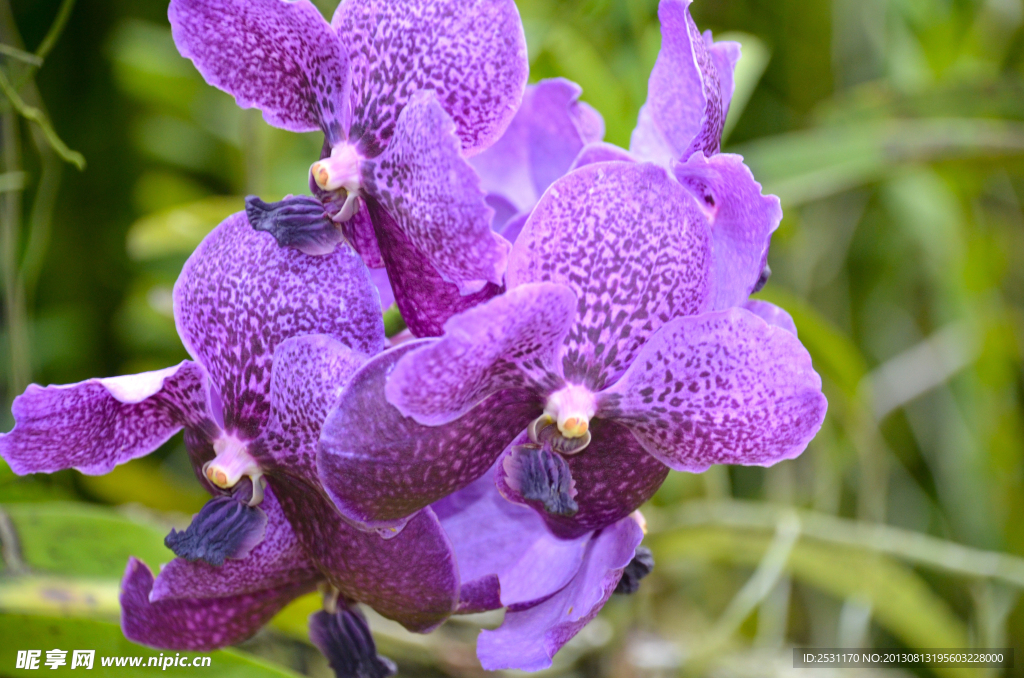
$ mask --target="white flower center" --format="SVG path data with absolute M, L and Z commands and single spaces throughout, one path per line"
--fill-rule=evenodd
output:
M 571 384 L 549 396 L 545 407 L 544 414 L 553 420 L 562 436 L 570 439 L 581 438 L 588 433 L 590 419 L 594 416 L 596 409 L 596 400 L 594 394 L 583 386 Z
M 352 218 L 358 210 L 361 193 L 360 165 L 363 159 L 353 145 L 342 143 L 332 148 L 330 156 L 312 164 L 310 172 L 317 185 L 325 191 L 339 193 L 343 191 L 345 198 L 343 206 L 331 219 L 336 222 L 345 222 Z
M 249 506 L 255 506 L 262 502 L 263 494 L 263 484 L 262 479 L 263 473 L 255 459 L 248 452 L 247 444 L 230 435 L 223 435 L 214 441 L 213 445 L 216 455 L 214 459 L 204 465 L 203 471 L 208 480 L 214 485 L 223 489 L 229 489 L 235 486 L 242 478 L 247 476 L 251 479 L 253 490 Z

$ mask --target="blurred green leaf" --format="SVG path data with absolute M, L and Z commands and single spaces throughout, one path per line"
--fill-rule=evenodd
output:
M 189 204 L 145 217 L 137 221 L 130 227 L 127 238 L 128 255 L 137 260 L 147 260 L 175 254 L 190 254 L 208 233 L 229 215 L 244 209 L 244 198 L 239 196 L 212 196 Z
M 111 504 L 135 503 L 159 511 L 177 511 L 189 514 L 199 511 L 210 498 L 197 482 L 178 478 L 168 473 L 157 463 L 147 458 L 141 458 L 116 467 L 110 473 L 97 476 L 79 475 L 78 482 L 93 496 Z
M 0 618 L 0 637 L 3 641 L 0 651 L 0 665 L 6 670 L 15 665 L 18 650 L 37 649 L 43 651 L 40 665 L 48 675 L 78 675 L 79 670 L 70 668 L 72 650 L 96 650 L 92 671 L 85 675 L 118 677 L 180 675 L 192 676 L 203 673 L 220 678 L 294 678 L 298 675 L 283 667 L 274 665 L 242 652 L 229 649 L 206 653 L 160 651 L 133 643 L 124 638 L 118 625 L 101 621 L 55 617 L 2 614 Z M 105 657 L 143 657 L 143 663 L 148 662 L 148 657 L 177 656 L 209 656 L 211 660 L 209 667 L 199 669 L 191 667 L 169 667 L 165 670 L 161 667 L 104 667 L 101 659 Z M 55 649 L 68 650 L 67 665 L 53 671 L 43 665 L 47 650 Z
M 746 108 L 747 104 L 763 75 L 771 57 L 771 52 L 765 43 L 755 36 L 734 31 L 715 35 L 715 41 L 738 41 L 742 47 L 741 57 L 734 72 L 735 89 L 733 94 L 722 134 L 722 143 L 724 144 Z
M 11 613 L 54 615 L 64 617 L 85 617 L 115 620 L 119 617 L 119 581 L 115 579 L 92 579 L 34 575 L 19 575 L 15 576 L 0 577 L 0 610 Z

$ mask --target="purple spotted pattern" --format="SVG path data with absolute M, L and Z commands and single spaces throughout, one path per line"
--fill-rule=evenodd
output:
M 368 525 L 396 520 L 463 487 L 490 468 L 492 450 L 522 443 L 527 424 L 564 400 L 567 384 L 592 399 L 588 448 L 565 457 L 575 485 L 578 512 L 572 517 L 553 515 L 531 501 L 551 530 L 561 538 L 575 538 L 618 521 L 649 499 L 672 468 L 691 470 L 722 462 L 767 464 L 799 454 L 821 424 L 825 408 L 820 381 L 795 336 L 740 308 L 715 316 L 712 311 L 714 284 L 708 219 L 693 195 L 661 167 L 648 163 L 599 163 L 582 167 L 554 183 L 535 208 L 514 247 L 509 264 L 507 292 L 447 321 L 442 339 L 409 344 L 375 358 L 384 395 L 407 420 L 380 414 L 359 398 L 344 397 L 325 425 L 319 467 L 322 482 L 344 514 Z M 700 385 L 706 423 L 686 431 L 686 407 L 676 413 L 672 393 L 667 402 L 635 400 L 650 386 L 658 393 L 686 388 L 673 380 L 689 362 L 700 360 L 697 350 L 717 353 Z M 407 430 L 414 423 L 439 444 L 429 446 L 392 437 L 395 429 Z M 518 411 L 493 404 L 502 394 L 516 394 L 528 408 Z M 497 472 L 498 488 L 512 501 L 524 501 L 504 478 L 504 463 Z M 381 386 L 364 389 L 370 403 L 378 403 Z M 723 446 L 706 445 L 701 437 L 710 431 Z M 698 328 L 688 335 L 679 335 L 681 326 Z M 746 360 L 737 352 L 742 349 L 758 358 Z M 749 398 L 737 398 L 736 388 L 747 391 Z M 742 369 L 726 359 L 742 360 Z M 731 456 L 721 454 L 732 443 Z

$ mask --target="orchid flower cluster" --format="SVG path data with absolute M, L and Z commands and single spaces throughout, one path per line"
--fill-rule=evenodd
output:
M 653 566 L 639 509 L 672 471 L 702 472 L 714 464 L 769 465 L 801 454 L 822 423 L 826 407 L 820 380 L 785 311 L 748 297 L 767 282 L 769 241 L 782 216 L 778 198 L 765 196 L 740 157 L 718 152 L 740 46 L 698 32 L 685 0 L 661 0 L 663 42 L 629 151 L 603 142 L 603 121 L 568 80 L 548 80 L 527 87 L 528 63 L 522 26 L 513 0 L 344 0 L 328 24 L 308 0 L 170 0 L 169 16 L 176 44 L 207 80 L 281 129 L 324 133 L 323 151 L 309 169 L 310 194 L 268 203 L 255 196 L 209 234 L 185 265 L 173 291 L 175 324 L 191 359 L 164 370 L 58 386 L 31 386 L 14 402 L 15 429 L 0 438 L 0 454 L 19 475 L 71 468 L 94 475 L 151 452 L 181 430 L 197 479 L 213 496 L 184 531 L 172 530 L 165 543 L 178 556 L 154 575 L 147 565 L 132 558 L 122 582 L 122 627 L 127 638 L 158 648 L 207 651 L 249 638 L 289 601 L 319 588 L 324 608 L 310 618 L 310 636 L 340 677 L 383 678 L 396 668 L 377 652 L 359 603 L 415 632 L 427 633 L 453 615 L 505 608 L 504 623 L 479 635 L 478 653 L 484 668 L 540 670 L 615 594 L 633 592 Z M 409 327 L 406 341 L 386 340 L 381 311 L 393 299 Z

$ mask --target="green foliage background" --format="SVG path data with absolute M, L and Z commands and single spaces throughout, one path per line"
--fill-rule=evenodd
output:
M 780 195 L 786 213 L 769 257 L 774 276 L 762 296 L 790 310 L 824 380 L 830 408 L 824 428 L 802 458 L 770 468 L 716 468 L 700 476 L 674 473 L 646 510 L 657 568 L 635 597 L 617 599 L 560 655 L 551 673 L 586 676 L 813 676 L 811 669 L 792 670 L 790 646 L 941 647 L 1024 647 L 1024 371 L 1024 2 L 1020 0 L 699 0 L 692 9 L 698 25 L 745 45 L 724 150 L 743 154 L 766 191 Z M 0 67 L 24 105 L 46 113 L 57 136 L 88 161 L 85 169 L 3 99 L 0 135 L 0 266 L 4 291 L 0 359 L 3 431 L 11 426 L 8 403 L 28 382 L 61 383 L 162 367 L 185 358 L 170 315 L 170 290 L 181 264 L 204 234 L 253 192 L 269 199 L 306 191 L 306 172 L 321 140 L 274 130 L 204 82 L 171 43 L 164 0 L 0 0 L 0 43 L 45 54 L 38 69 L 27 56 L 0 52 Z M 179 525 L 204 502 L 177 438 L 157 453 L 98 478 L 70 472 L 18 479 L 0 461 L 0 676 L 11 672 L 16 649 L 99 648 L 113 654 L 147 653 L 123 641 L 115 625 L 117 581 L 130 552 L 156 566 L 169 558 L 160 541 L 169 525 Z M 531 53 L 532 80 L 561 75 L 577 81 L 607 122 L 607 140 L 626 146 L 660 42 L 655 0 L 519 0 Z M 302 599 L 241 650 L 218 653 L 206 675 L 329 675 L 325 661 L 305 643 L 305 617 L 317 602 Z M 409 675 L 478 676 L 472 646 L 478 627 L 500 622 L 500 615 L 454 621 L 432 636 L 417 638 L 373 617 L 383 647 Z M 44 38 L 63 8 L 72 10 L 59 41 Z M 920 670 L 919 675 L 1001 675 L 997 671 Z

